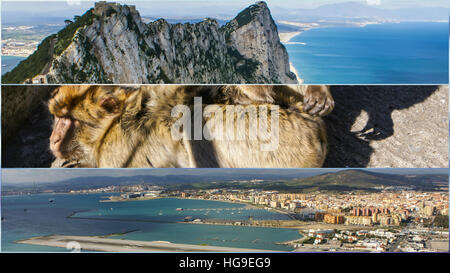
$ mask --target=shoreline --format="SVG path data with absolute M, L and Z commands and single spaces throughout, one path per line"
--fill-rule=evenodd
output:
M 282 43 L 286 43 L 290 42 L 291 39 L 299 35 L 305 31 L 299 31 L 297 32 L 280 32 L 279 34 L 280 42 Z
M 303 33 L 303 32 L 309 30 L 307 29 L 303 30 L 305 31 L 291 32 L 280 32 L 279 34 L 280 42 L 283 44 L 289 44 L 291 39 L 292 39 Z M 299 72 L 298 71 L 294 66 L 292 62 L 289 62 L 289 67 L 291 72 L 294 73 L 298 82 L 298 84 L 303 84 L 304 80 L 299 76 Z
M 278 243 L 280 244 L 287 245 L 295 248 L 294 245 L 297 244 L 302 244 L 305 240 L 309 239 L 309 236 L 308 236 L 301 231 L 299 229 L 299 233 L 302 237 L 299 239 L 290 240 Z
M 294 66 L 292 62 L 289 62 L 290 67 L 290 71 L 295 74 L 296 78 L 297 78 L 298 84 L 303 84 L 304 80 L 302 78 L 301 79 L 297 70 Z
M 233 204 L 238 204 L 245 205 L 249 207 L 251 207 L 257 209 L 263 209 L 265 208 L 261 208 L 249 203 L 235 201 L 227 200 L 221 200 L 211 199 L 193 198 L 189 198 L 171 197 L 165 197 L 168 198 L 172 198 L 184 200 L 195 200 L 212 201 L 221 202 Z
M 1 57 L 14 57 L 27 58 L 33 54 L 34 52 L 28 55 L 23 54 L 19 55 L 8 55 L 10 54 L 6 55 L 2 54 Z
M 115 196 L 109 196 L 108 199 L 102 199 L 98 201 L 101 203 L 109 203 L 122 202 L 141 201 L 151 200 L 160 199 L 164 197 L 141 197 L 128 199 L 122 198 L 124 197 L 117 196 L 119 198 L 114 198 Z
M 185 199 L 196 200 L 215 201 L 227 203 L 236 204 L 246 205 L 246 206 L 254 209 L 258 209 L 270 211 L 274 211 L 280 214 L 285 214 L 289 215 L 289 212 L 287 211 L 283 211 L 281 210 L 268 207 L 260 207 L 256 205 L 250 203 L 244 202 L 235 201 L 227 200 L 216 200 L 210 199 L 192 198 L 182 198 L 174 197 L 177 199 Z

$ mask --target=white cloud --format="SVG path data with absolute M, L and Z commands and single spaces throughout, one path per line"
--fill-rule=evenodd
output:
M 81 3 L 81 1 L 79 0 L 67 0 L 67 4 L 70 6 L 74 6 L 82 4 Z
M 367 4 L 373 6 L 377 6 L 381 5 L 381 0 L 366 0 Z

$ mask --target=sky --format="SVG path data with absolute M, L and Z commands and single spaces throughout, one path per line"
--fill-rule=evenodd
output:
M 224 1 L 196 0 L 119 0 L 115 2 L 123 4 L 135 5 L 141 16 L 171 18 L 190 18 L 213 17 L 217 19 L 227 20 L 233 17 L 239 12 L 250 5 L 258 1 L 256 0 L 228 0 Z M 26 1 L 18 0 L 1 1 L 1 6 L 2 24 L 9 25 L 56 24 L 56 23 L 63 24 L 64 19 L 73 18 L 74 15 L 80 15 L 85 13 L 89 8 L 93 7 L 95 1 L 73 0 L 28 0 Z M 427 7 L 442 7 L 448 10 L 448 5 L 447 0 L 429 0 L 425 1 L 419 0 L 266 0 L 274 18 L 277 20 L 283 20 L 283 14 L 295 12 L 301 9 L 312 9 L 327 4 L 331 4 L 343 2 L 355 2 L 364 3 L 378 8 L 389 9 Z
M 202 7 L 210 14 L 220 13 L 225 11 L 235 13 L 244 8 L 258 1 L 256 0 L 229 0 L 225 1 L 195 0 L 169 0 L 165 1 L 161 0 L 119 0 L 118 3 L 129 4 L 135 4 L 138 10 L 165 9 L 163 8 L 186 10 Z M 291 9 L 300 8 L 308 8 L 306 9 L 316 8 L 322 5 L 344 2 L 356 2 L 365 3 L 369 5 L 388 9 L 399 8 L 422 7 L 441 7 L 448 8 L 448 0 L 429 0 L 425 1 L 421 0 L 266 0 L 270 9 L 275 7 Z M 60 9 L 61 5 L 43 5 L 42 2 L 50 3 L 50 1 L 54 2 L 65 3 L 65 8 L 72 11 L 85 10 L 93 6 L 94 1 L 84 0 L 29 0 L 25 1 L 21 0 L 7 0 L 2 2 L 2 8 L 4 11 L 15 10 L 24 10 L 38 12 L 51 13 L 52 11 Z
M 425 1 L 421 0 L 265 0 L 271 6 L 287 7 L 310 8 L 314 8 L 321 5 L 342 2 L 358 2 L 365 3 L 369 5 L 378 6 L 388 8 L 410 7 L 427 6 L 431 6 L 448 7 L 448 0 L 429 0 Z M 226 2 L 232 5 L 248 5 L 257 1 L 255 0 L 232 0 L 222 1 L 200 0 L 191 1 L 187 0 L 170 0 L 166 1 L 156 0 L 121 0 L 116 2 L 125 3 L 125 2 L 136 3 L 142 3 L 149 4 L 153 3 L 182 2 L 186 3 L 195 2 L 203 3 L 222 2 L 220 3 Z M 86 0 L 53 0 L 51 1 L 66 2 L 70 5 L 76 6 L 83 2 L 93 2 Z M 8 0 L 2 2 L 25 2 L 22 0 Z M 39 2 L 48 2 L 44 0 L 28 0 L 26 1 Z
M 256 169 L 173 169 L 167 168 L 165 169 L 2 169 L 1 174 L 1 181 L 2 185 L 36 183 L 48 183 L 61 181 L 79 177 L 109 176 L 110 177 L 123 177 L 141 175 L 196 175 L 233 174 L 244 174 L 248 173 L 269 174 L 303 174 L 315 175 L 327 172 L 336 172 L 344 169 Z M 377 168 L 375 169 L 361 169 L 367 171 L 396 174 L 423 174 L 448 173 L 448 169 L 400 169 L 402 168 L 390 169 Z

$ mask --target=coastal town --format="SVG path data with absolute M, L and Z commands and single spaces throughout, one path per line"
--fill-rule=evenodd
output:
M 246 204 L 242 209 L 263 209 L 287 215 L 287 220 L 268 220 L 254 219 L 250 215 L 247 220 L 202 218 L 194 218 L 186 217 L 184 222 L 190 224 L 205 224 L 251 226 L 298 229 L 302 237 L 298 240 L 280 243 L 290 245 L 297 251 L 308 252 L 315 251 L 414 252 L 433 252 L 448 251 L 449 247 L 448 217 L 449 201 L 448 192 L 441 191 L 431 192 L 416 191 L 400 187 L 387 187 L 375 192 L 330 192 L 290 193 L 275 191 L 228 189 L 188 190 L 168 190 L 163 187 L 143 185 L 113 186 L 87 190 L 71 191 L 72 194 L 101 193 L 116 192 L 121 194 L 112 196 L 107 200 L 99 200 L 103 202 L 132 201 L 172 197 L 188 199 L 211 200 L 235 203 Z M 206 207 L 199 210 L 208 210 Z
M 2 41 L 2 55 L 5 56 L 10 56 L 27 57 L 33 53 L 36 49 L 39 43 L 40 42 L 34 41 L 19 41 L 12 39 L 5 39 L 7 40 Z
M 43 25 L 8 25 L 2 27 L 2 46 L 1 50 L 2 52 L 2 56 L 8 56 L 27 57 L 34 53 L 38 46 L 46 36 L 50 35 L 56 32 L 62 28 L 65 24 L 47 24 Z

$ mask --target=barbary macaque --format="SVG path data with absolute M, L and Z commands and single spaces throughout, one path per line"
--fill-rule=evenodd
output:
M 174 85 L 122 86 L 104 85 L 65 85 L 56 89 L 49 102 L 49 110 L 54 116 L 54 126 L 50 141 L 50 148 L 58 160 L 59 167 L 142 168 L 181 167 L 185 168 L 206 167 L 241 168 L 292 168 L 321 167 L 325 159 L 327 151 L 326 127 L 321 117 L 332 111 L 334 103 L 328 86 L 276 85 L 206 85 L 198 86 Z

